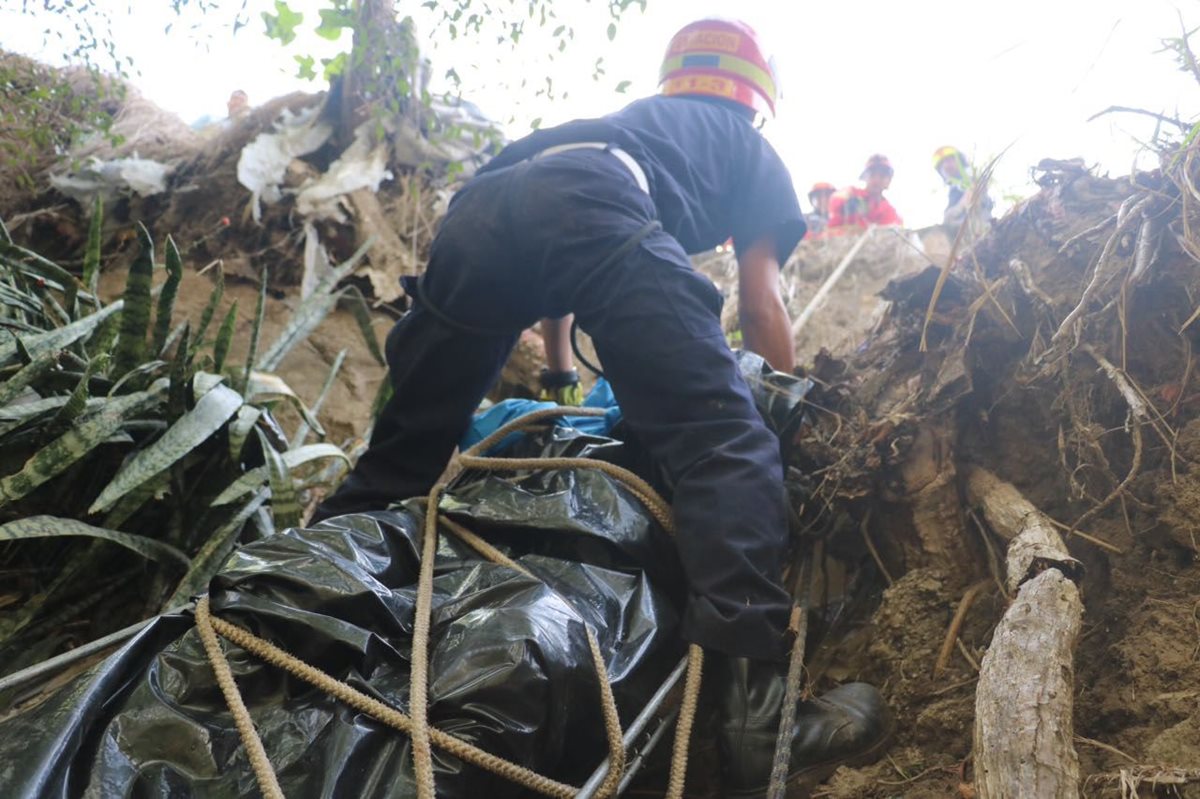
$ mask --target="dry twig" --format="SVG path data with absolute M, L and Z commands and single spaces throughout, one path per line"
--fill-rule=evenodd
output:
M 989 584 L 990 580 L 980 580 L 968 588 L 961 599 L 944 638 L 940 652 L 933 669 L 933 677 L 937 678 L 948 664 L 967 613 L 977 597 Z

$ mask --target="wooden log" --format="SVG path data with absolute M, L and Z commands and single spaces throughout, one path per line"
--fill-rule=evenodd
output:
M 972 467 L 966 471 L 967 496 L 997 533 L 1009 540 L 1007 583 L 1017 596 L 996 629 L 982 663 L 976 695 L 974 762 L 977 799 L 1077 799 L 1079 795 L 1079 765 L 1073 742 L 1073 649 L 1081 627 L 1083 604 L 1075 581 L 1080 573 L 1080 564 L 1070 557 L 1054 525 L 1012 486 L 983 469 Z

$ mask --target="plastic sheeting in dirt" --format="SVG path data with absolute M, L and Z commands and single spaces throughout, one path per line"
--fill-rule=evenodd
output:
M 512 474 L 464 472 L 443 497 L 442 512 L 494 542 L 531 572 L 533 578 L 486 561 L 448 534 L 441 537 L 436 562 L 430 649 L 429 719 L 436 727 L 556 779 L 579 785 L 607 753 L 585 627 L 597 633 L 623 723 L 629 723 L 683 652 L 676 625 L 682 585 L 672 543 L 628 489 L 600 471 L 571 469 Z M 189 616 L 162 617 L 117 651 L 34 709 L 0 724 L 0 781 L 6 797 L 238 797 L 259 795 L 252 770 Z M 411 500 L 391 510 L 345 516 L 263 538 L 236 551 L 210 586 L 214 614 L 250 630 L 371 696 L 401 709 L 408 708 L 409 658 L 423 517 L 422 502 Z M 287 797 L 414 797 L 409 739 L 227 644 L 234 675 Z M 506 454 L 590 457 L 636 466 L 642 459 L 631 445 L 556 426 L 511 446 Z M 434 749 L 439 797 L 524 796 L 522 788 Z M 794 377 L 776 376 L 784 391 L 757 380 L 756 397 L 776 402 L 774 418 L 788 423 L 798 412 L 779 397 L 799 398 Z

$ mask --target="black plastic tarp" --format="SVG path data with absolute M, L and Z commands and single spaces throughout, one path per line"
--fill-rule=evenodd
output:
M 442 511 L 504 549 L 535 576 L 487 562 L 450 535 L 442 534 L 436 562 L 430 652 L 429 717 L 432 725 L 555 779 L 579 785 L 606 755 L 594 669 L 584 627 L 590 626 L 599 640 L 623 723 L 633 718 L 682 653 L 674 601 L 682 594 L 673 544 L 631 493 L 611 477 L 594 470 L 568 469 L 514 474 L 465 472 L 443 498 Z M 0 724 L 0 791 L 4 797 L 257 797 L 252 770 L 189 615 L 165 616 L 37 707 Z M 422 502 L 410 501 L 397 509 L 339 517 L 313 527 L 287 530 L 238 549 L 210 585 L 213 614 L 247 628 L 367 694 L 405 711 L 408 705 L 410 647 L 423 516 Z M 234 647 L 226 647 L 234 675 L 287 797 L 414 797 L 408 738 Z M 434 749 L 438 796 L 500 798 L 525 794 L 519 787 Z M 620 442 L 557 428 L 521 443 L 515 451 L 638 461 Z M 788 428 L 802 392 L 756 391 L 765 416 Z
M 597 634 L 624 721 L 637 712 L 680 653 L 675 611 L 639 568 L 614 569 L 589 562 L 589 548 L 615 562 L 612 552 L 649 550 L 662 534 L 626 490 L 608 479 L 572 471 L 557 479 L 471 479 L 446 503 L 462 519 L 487 504 L 489 518 L 512 536 L 528 533 L 530 550 L 559 535 L 595 543 L 570 559 L 570 545 L 551 546 L 560 556 L 514 553 L 535 578 L 485 561 L 445 534 L 438 553 L 430 651 L 429 719 L 435 726 L 559 780 L 580 783 L 606 754 L 598 708 L 598 686 L 583 625 Z M 6 797 L 254 796 L 259 794 L 237 733 L 190 619 L 167 616 L 37 708 L 0 725 L 0 784 Z M 413 607 L 423 515 L 418 502 L 401 509 L 341 517 L 307 529 L 287 530 L 237 551 L 210 587 L 213 610 L 387 704 L 407 709 Z M 316 689 L 232 647 L 230 665 L 288 797 L 404 797 L 414 795 L 408 738 L 336 702 Z M 439 797 L 520 796 L 518 787 L 434 750 Z M 522 518 L 537 518 L 537 526 L 522 529 Z

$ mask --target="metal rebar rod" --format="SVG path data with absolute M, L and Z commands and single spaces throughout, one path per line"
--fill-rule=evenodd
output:
M 624 744 L 627 749 L 644 730 L 670 693 L 681 680 L 687 668 L 687 657 L 685 656 L 666 678 L 650 699 L 645 707 L 628 727 L 623 737 Z M 576 799 L 591 799 L 604 780 L 608 769 L 609 761 L 606 757 L 577 794 Z
M 650 736 L 646 743 L 629 762 L 626 768 L 625 774 L 618 786 L 616 795 L 620 796 L 630 785 L 643 766 L 647 758 L 653 751 L 664 736 L 671 729 L 679 714 L 681 708 L 675 707 L 662 719 L 659 725 Z

